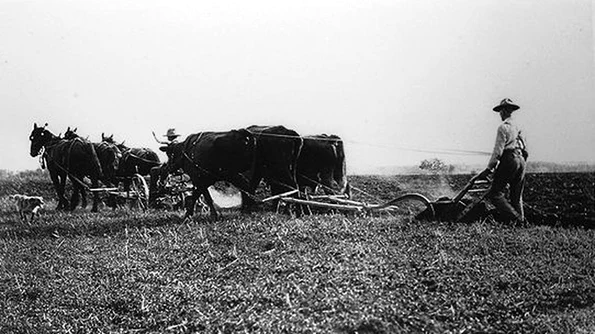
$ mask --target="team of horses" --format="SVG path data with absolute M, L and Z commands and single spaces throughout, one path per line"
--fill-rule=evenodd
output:
M 109 187 L 122 182 L 126 188 L 133 174 L 150 175 L 150 188 L 153 192 L 159 184 L 158 180 L 180 171 L 188 175 L 194 187 L 185 204 L 186 216 L 193 216 L 196 199 L 203 196 L 212 216 L 217 217 L 217 211 L 207 188 L 220 181 L 229 182 L 242 192 L 242 209 L 250 210 L 256 203 L 255 192 L 262 180 L 269 186 L 272 197 L 294 190 L 299 190 L 298 194 L 320 188 L 327 194 L 350 194 L 346 176 L 346 165 L 343 143 L 340 137 L 333 135 L 302 136 L 295 131 L 282 126 L 251 126 L 240 129 L 218 132 L 200 132 L 189 135 L 183 141 L 171 143 L 158 148 L 168 156 L 166 163 L 161 163 L 157 154 L 149 148 L 130 148 L 103 134 L 101 142 L 92 142 L 78 135 L 75 129 L 68 128 L 63 136 L 56 136 L 44 126 L 39 126 L 35 123 L 30 136 L 31 144 L 30 153 L 32 157 L 41 156 L 47 167 L 58 197 L 58 210 L 74 210 L 82 197 L 82 207 L 87 206 L 85 193 L 89 186 L 84 182 L 84 178 L 89 178 L 92 188 L 98 188 L 100 182 Z M 68 177 L 74 188 L 69 202 L 65 195 L 65 184 Z M 98 211 L 99 192 L 93 192 L 93 212 Z

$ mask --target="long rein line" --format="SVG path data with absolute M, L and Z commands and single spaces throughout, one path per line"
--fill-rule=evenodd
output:
M 381 144 L 376 144 L 357 141 L 333 138 L 321 138 L 276 134 L 248 131 L 257 136 L 288 138 L 296 139 L 301 138 L 306 138 L 310 140 L 323 141 L 336 142 L 341 141 L 352 144 L 383 148 L 424 153 L 431 153 L 453 155 L 479 155 L 486 156 L 491 155 L 492 152 L 472 150 L 450 149 L 424 149 L 391 145 Z

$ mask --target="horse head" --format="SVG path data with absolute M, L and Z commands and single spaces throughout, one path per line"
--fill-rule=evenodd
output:
M 114 135 L 107 136 L 106 137 L 104 133 L 102 133 L 102 142 L 105 142 L 112 145 L 116 145 L 119 150 L 123 153 L 123 152 L 128 151 L 129 148 L 125 145 L 125 141 L 120 142 L 122 143 L 117 143 L 114 138 Z
M 104 132 L 103 134 L 102 132 L 102 141 L 105 142 L 112 144 L 115 144 L 115 141 L 113 137 L 114 136 L 113 134 L 109 136 L 105 136 Z
M 103 172 L 106 179 L 111 182 L 115 180 L 115 177 L 120 165 L 120 161 L 122 158 L 122 154 L 116 145 L 105 142 L 100 142 L 102 143 L 95 144 L 98 157 L 101 163 Z
M 49 142 L 57 137 L 50 132 L 50 131 L 46 129 L 47 123 L 42 127 L 38 127 L 36 123 L 34 123 L 34 128 L 30 135 L 31 146 L 30 147 L 30 154 L 33 158 L 38 155 L 43 147 L 49 143 Z
M 64 134 L 64 139 L 69 140 L 77 138 L 81 137 L 76 133 L 77 129 L 78 128 L 71 129 L 69 126 Z

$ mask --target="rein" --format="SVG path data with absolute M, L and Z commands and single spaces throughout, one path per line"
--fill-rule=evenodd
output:
M 136 155 L 132 153 L 128 153 L 128 156 L 133 158 L 142 162 L 148 163 L 156 166 L 161 164 L 161 163 L 154 161 L 146 159 L 143 158 Z
M 61 139 L 54 137 L 59 140 L 52 144 L 46 144 L 42 146 L 43 150 L 40 160 L 45 158 L 46 162 L 52 162 L 56 166 L 67 174 L 70 178 L 78 183 L 82 186 L 87 190 L 91 189 L 87 184 L 69 172 L 69 170 L 60 165 L 55 159 L 49 159 L 51 158 L 48 154 L 48 149 L 51 149 L 58 144 Z M 69 161 L 72 148 L 74 144 L 74 141 L 71 141 L 69 148 Z
M 183 153 L 183 157 L 187 159 L 196 169 L 204 173 L 204 174 L 208 174 L 214 177 L 222 179 L 226 179 L 200 166 L 184 151 Z M 262 202 L 260 199 L 248 192 L 242 189 L 236 187 L 239 191 L 249 197 L 253 200 L 259 203 Z M 238 173 L 243 179 L 247 181 L 246 177 L 239 173 Z M 194 145 L 197 142 L 195 141 Z

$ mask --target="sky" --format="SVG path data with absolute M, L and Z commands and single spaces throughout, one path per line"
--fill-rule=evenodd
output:
M 595 161 L 595 46 L 593 19 L 595 12 L 591 0 L 464 0 L 439 1 L 417 0 L 314 0 L 294 1 L 272 0 L 177 0 L 95 0 L 77 1 L 55 0 L 0 0 L 0 132 L 5 139 L 0 142 L 0 169 L 19 170 L 39 168 L 38 159 L 29 156 L 29 135 L 35 122 L 58 134 L 70 126 L 91 140 L 99 141 L 103 132 L 131 146 L 159 149 L 151 131 L 161 135 L 170 127 L 185 135 L 202 131 L 224 131 L 253 125 L 284 125 L 304 135 L 324 133 L 338 135 L 344 139 L 349 174 L 384 166 L 418 165 L 423 159 L 437 158 L 452 164 L 487 164 L 500 119 L 491 109 L 507 96 L 522 107 L 514 116 L 523 129 L 534 161 L 568 162 Z

